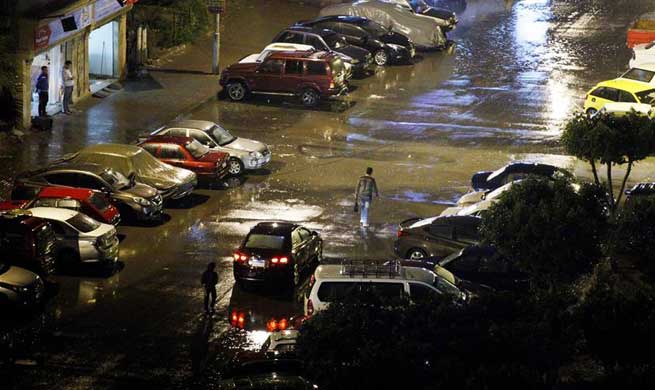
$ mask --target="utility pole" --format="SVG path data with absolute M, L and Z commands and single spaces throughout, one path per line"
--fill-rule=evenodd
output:
M 215 15 L 215 30 L 213 36 L 212 59 L 212 74 L 219 74 L 220 70 L 219 62 L 220 50 L 220 14 L 225 11 L 226 1 L 224 0 L 207 0 L 208 12 Z

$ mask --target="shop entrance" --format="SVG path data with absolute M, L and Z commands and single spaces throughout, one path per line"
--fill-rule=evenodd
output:
M 119 27 L 117 22 L 112 21 L 94 30 L 90 33 L 88 45 L 89 57 L 89 74 L 90 92 L 93 94 L 114 82 L 118 77 L 118 33 Z
M 61 111 L 62 87 L 62 71 L 65 60 L 62 50 L 62 45 L 58 45 L 38 55 L 33 59 L 31 67 L 31 116 L 38 116 L 38 94 L 36 91 L 36 81 L 41 72 L 41 66 L 47 66 L 49 70 L 49 101 L 46 110 L 49 115 L 53 115 Z

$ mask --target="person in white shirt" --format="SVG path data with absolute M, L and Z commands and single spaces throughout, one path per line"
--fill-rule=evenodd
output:
M 63 112 L 66 114 L 71 114 L 70 105 L 72 99 L 72 95 L 74 86 L 74 78 L 71 69 L 72 63 L 70 60 L 65 62 L 62 77 L 64 85 L 63 108 Z

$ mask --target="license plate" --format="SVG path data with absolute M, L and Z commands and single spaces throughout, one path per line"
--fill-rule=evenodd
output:
M 265 260 L 257 259 L 251 259 L 249 260 L 249 264 L 251 267 L 260 268 L 264 268 L 265 266 Z

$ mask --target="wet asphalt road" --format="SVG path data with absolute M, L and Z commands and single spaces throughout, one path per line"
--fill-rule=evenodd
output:
M 291 101 L 261 98 L 237 105 L 219 97 L 206 102 L 186 116 L 217 121 L 236 135 L 260 140 L 271 145 L 274 157 L 270 166 L 236 181 L 198 190 L 188 204 L 171 205 L 164 223 L 155 227 L 120 226 L 122 268 L 112 276 L 88 275 L 59 277 L 61 291 L 34 325 L 22 329 L 34 344 L 19 357 L 24 360 L 10 370 L 8 380 L 13 388 L 110 389 L 131 384 L 143 388 L 213 387 L 222 361 L 238 349 L 258 347 L 267 335 L 264 324 L 267 319 L 286 317 L 302 312 L 301 303 L 273 290 L 245 292 L 233 287 L 231 255 L 248 229 L 261 220 L 287 220 L 301 223 L 323 235 L 326 257 L 383 260 L 393 257 L 392 247 L 397 223 L 409 217 L 435 215 L 467 191 L 472 172 L 497 168 L 512 160 L 544 161 L 567 167 L 588 178 L 587 167 L 564 155 L 557 142 L 562 123 L 581 104 L 585 92 L 598 81 L 616 76 L 627 67 L 629 52 L 624 46 L 626 26 L 638 15 L 648 10 L 649 1 L 548 1 L 544 0 L 508 1 L 470 1 L 452 38 L 458 44 L 451 53 L 424 53 L 414 66 L 395 66 L 381 69 L 366 79 L 353 81 L 355 89 L 349 97 L 310 111 Z M 354 184 L 367 165 L 374 167 L 382 197 L 373 206 L 370 229 L 359 230 L 352 208 Z M 208 261 L 217 261 L 220 284 L 216 315 L 208 318 L 201 315 L 200 274 Z M 250 15 L 258 25 L 248 37 L 242 56 L 266 44 L 280 26 L 260 15 Z M 312 17 L 316 9 L 276 4 L 281 19 Z M 120 135 L 100 133 L 82 142 L 133 141 L 137 130 L 124 130 Z M 655 179 L 653 158 L 638 165 L 631 180 Z M 249 332 L 230 327 L 229 315 L 234 311 L 244 314 Z M 46 147 L 37 140 L 21 163 L 40 159 L 34 151 Z M 232 31 L 227 42 L 236 47 L 238 32 Z

